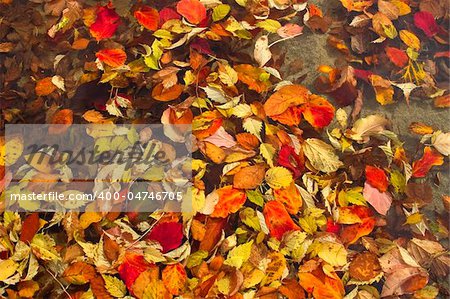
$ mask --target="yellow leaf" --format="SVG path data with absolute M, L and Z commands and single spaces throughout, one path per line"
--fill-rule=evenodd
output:
M 269 186 L 274 189 L 278 189 L 289 186 L 293 180 L 292 173 L 287 169 L 283 167 L 279 166 L 275 167 L 272 167 L 266 172 L 265 179 Z
M 102 275 L 103 278 L 105 282 L 105 287 L 109 294 L 110 294 L 115 297 L 120 298 L 124 297 L 126 294 L 126 287 L 123 281 L 121 280 L 116 277 L 108 275 Z
M 93 223 L 99 222 L 103 218 L 100 212 L 86 212 L 80 216 L 80 225 L 82 229 L 86 229 L 88 227 Z
M 54 240 L 50 236 L 42 234 L 36 234 L 33 238 L 31 242 L 31 247 L 34 253 L 38 258 L 42 260 L 49 261 L 59 260 L 60 258 L 57 251 L 56 250 L 55 246 L 56 244 Z
M 412 12 L 410 6 L 403 1 L 399 0 L 390 0 L 391 3 L 396 6 L 399 10 L 398 15 L 401 16 L 406 15 Z
M 414 225 L 419 223 L 423 221 L 423 215 L 419 213 L 414 213 L 410 215 L 409 215 L 406 220 L 405 224 L 407 224 Z
M 285 258 L 282 253 L 276 252 L 272 252 L 267 256 L 270 260 L 270 262 L 267 267 L 265 272 L 266 274 L 262 282 L 262 285 L 267 285 L 275 281 L 280 280 L 287 265 L 287 263 Z
M 219 77 L 221 81 L 221 82 L 230 87 L 237 83 L 238 79 L 238 75 L 236 71 L 231 67 L 227 64 L 225 64 L 219 63 Z
M 0 275 L 0 281 L 6 280 L 8 278 L 13 275 L 16 271 L 19 265 L 14 261 L 12 259 L 8 259 L 6 260 L 0 261 L 0 270 L 1 268 Z
M 314 256 L 316 255 L 332 266 L 336 266 L 336 267 L 345 265 L 347 262 L 347 252 L 345 248 L 342 244 L 329 241 L 317 241 L 310 246 L 309 251 L 311 251 L 311 255 Z
M 238 246 L 237 246 L 228 252 L 227 258 L 224 262 L 225 265 L 236 267 L 238 269 L 248 260 L 250 256 L 253 243 L 253 239 L 251 241 Z
M 326 173 L 333 172 L 343 165 L 343 164 L 335 153 L 333 147 L 319 139 L 313 138 L 308 138 L 303 145 L 303 149 L 306 156 L 313 167 L 318 170 Z
M 23 141 L 21 137 L 17 136 L 14 136 L 9 138 L 5 141 L 4 137 L 0 137 L 0 166 L 9 166 L 15 163 L 19 159 L 23 152 Z
M 401 30 L 399 34 L 399 36 L 403 43 L 409 47 L 417 51 L 420 50 L 420 41 L 418 37 L 413 33 L 411 31 L 405 30 Z
M 279 28 L 281 28 L 281 24 L 277 21 L 272 19 L 267 19 L 263 21 L 257 23 L 256 26 L 265 30 L 271 33 L 276 33 Z

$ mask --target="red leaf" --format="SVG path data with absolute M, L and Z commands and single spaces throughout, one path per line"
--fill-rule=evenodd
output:
M 124 261 L 118 268 L 118 270 L 120 277 L 125 283 L 128 289 L 130 290 L 135 281 L 140 274 L 150 268 L 150 264 L 145 260 L 143 256 L 132 252 L 127 252 L 125 256 Z
M 295 178 L 299 177 L 304 170 L 305 166 L 305 162 L 303 156 L 298 156 L 300 155 L 296 154 L 294 148 L 288 145 L 283 145 L 280 150 L 278 154 L 278 158 L 277 163 L 293 172 L 294 178 Z
M 369 165 L 368 166 L 367 164 L 365 169 L 367 182 L 372 186 L 376 188 L 381 192 L 385 192 L 387 190 L 389 183 L 385 171 L 380 168 Z
M 178 13 L 180 14 L 187 19 L 190 23 L 194 24 L 198 24 L 203 20 L 206 18 L 206 9 L 204 5 L 198 0 L 183 0 L 179 1 L 176 8 Z
M 96 53 L 96 56 L 99 60 L 112 67 L 117 67 L 122 66 L 125 62 L 127 57 L 125 52 L 121 49 L 103 49 Z
M 439 27 L 436 22 L 433 16 L 430 12 L 424 11 L 420 11 L 422 12 L 417 12 L 414 16 L 414 22 L 415 26 L 421 29 L 427 36 L 427 37 L 431 37 L 435 35 L 439 32 Z
M 40 224 L 39 223 L 39 214 L 37 213 L 32 213 L 25 219 L 22 225 L 22 230 L 20 236 L 20 241 L 26 242 L 30 242 L 36 233 L 39 229 Z
M 157 10 L 149 6 L 145 5 L 140 8 L 134 12 L 134 16 L 141 25 L 147 29 L 153 31 L 157 30 L 158 28 L 160 18 Z
M 444 161 L 443 156 L 438 152 L 430 147 L 425 147 L 424 149 L 424 153 L 421 159 L 418 160 L 414 162 L 412 166 L 413 170 L 412 177 L 421 178 L 421 177 L 425 177 L 433 166 L 435 166 L 442 165 Z
M 336 234 L 338 234 L 341 228 L 341 226 L 340 224 L 333 221 L 331 218 L 327 220 L 326 231 L 329 232 Z
M 403 67 L 407 64 L 409 59 L 405 52 L 404 51 L 394 47 L 387 47 L 386 49 L 386 53 L 391 62 L 395 65 L 399 67 Z
M 174 19 L 181 19 L 181 17 L 174 9 L 170 8 L 163 8 L 160 12 L 159 10 L 160 22 L 161 26 L 163 24 L 169 20 Z
M 116 30 L 120 23 L 120 18 L 118 14 L 112 9 L 105 7 L 99 7 L 96 20 L 90 27 L 90 32 L 92 36 L 96 38 L 97 41 L 113 36 Z
M 178 248 L 182 244 L 183 234 L 183 224 L 176 222 L 164 222 L 155 226 L 146 238 L 150 240 L 154 240 L 159 242 L 163 248 L 162 252 L 165 253 L 172 250 Z
M 329 103 L 325 98 L 312 94 L 309 100 L 304 106 L 303 117 L 315 128 L 323 128 L 329 125 L 333 118 L 335 109 L 331 103 Z
M 272 200 L 265 204 L 263 212 L 265 219 L 265 221 L 269 229 L 271 236 L 277 238 L 275 239 L 281 240 L 282 237 L 286 232 L 294 230 L 300 230 L 300 227 L 296 225 L 288 213 L 283 204 L 276 200 Z

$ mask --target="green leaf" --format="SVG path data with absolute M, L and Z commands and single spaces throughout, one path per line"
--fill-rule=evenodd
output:
M 259 191 L 255 190 L 247 190 L 246 193 L 248 200 L 253 203 L 261 207 L 263 207 L 264 203 L 264 199 L 262 195 Z
M 221 4 L 213 8 L 212 18 L 214 22 L 221 20 L 226 17 L 226 15 L 230 12 L 231 8 L 229 5 L 225 4 Z

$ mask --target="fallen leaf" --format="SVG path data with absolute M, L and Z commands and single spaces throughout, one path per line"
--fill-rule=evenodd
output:
M 366 182 L 368 182 L 371 186 L 376 188 L 378 191 L 382 192 L 386 192 L 389 185 L 389 182 L 387 178 L 386 174 L 383 169 L 369 165 L 366 165 L 365 170 L 366 178 Z
M 285 233 L 291 231 L 300 230 L 300 228 L 291 218 L 289 214 L 286 210 L 283 204 L 278 201 L 268 201 L 264 206 L 263 212 L 265 220 L 271 236 L 279 240 L 282 238 Z
M 363 195 L 366 201 L 370 203 L 378 213 L 385 216 L 390 208 L 392 203 L 392 198 L 389 192 L 381 192 L 376 188 L 372 186 L 368 183 L 366 182 L 364 185 Z
M 414 161 L 412 165 L 412 176 L 418 178 L 425 177 L 432 167 L 442 165 L 444 162 L 443 156 L 440 153 L 428 146 L 424 148 L 424 152 L 422 157 L 418 160 Z
M 164 222 L 156 225 L 150 232 L 146 237 L 146 239 L 156 241 L 160 243 L 162 247 L 162 252 L 165 253 L 177 248 L 182 244 L 183 236 L 184 238 L 183 231 L 183 224 L 176 222 Z
M 177 4 L 176 8 L 178 13 L 184 17 L 185 17 L 187 21 L 193 24 L 198 24 L 206 18 L 206 9 L 204 5 L 198 0 L 182 0 L 177 3 Z
M 117 29 L 121 22 L 118 14 L 114 10 L 104 6 L 98 8 L 98 10 L 95 21 L 89 28 L 91 34 L 97 41 L 108 38 L 112 37 L 115 33 Z
M 68 267 L 64 272 L 62 276 L 68 283 L 73 284 L 85 284 L 95 277 L 96 273 L 94 267 L 91 265 L 87 264 L 83 262 L 76 262 Z
M 146 5 L 144 5 L 134 12 L 134 17 L 136 18 L 140 25 L 141 25 L 147 29 L 152 31 L 156 31 L 158 29 L 159 23 L 159 19 L 160 19 L 158 11 L 156 9 Z
M 288 85 L 281 88 L 269 97 L 269 98 L 264 104 L 264 109 L 267 116 L 272 116 L 280 114 L 287 110 L 290 106 L 295 106 L 306 103 L 309 97 L 310 93 L 306 87 L 299 85 Z
M 216 205 L 215 205 L 213 213 L 210 215 L 213 217 L 219 217 L 224 218 L 228 216 L 229 214 L 237 212 L 240 208 L 245 202 L 247 197 L 245 193 L 237 189 L 233 188 L 233 186 L 229 185 L 216 190 L 219 199 Z
M 162 281 L 169 292 L 173 295 L 177 295 L 181 294 L 186 286 L 187 280 L 187 275 L 183 265 L 179 263 L 175 263 L 177 264 L 172 264 L 167 266 L 162 272 Z
M 251 166 L 245 167 L 240 170 L 234 175 L 233 180 L 233 187 L 239 189 L 254 189 L 258 187 L 264 179 L 265 172 L 265 168 L 263 164 L 257 164 Z
M 414 14 L 414 22 L 415 26 L 422 30 L 426 35 L 428 37 L 432 37 L 438 33 L 439 31 L 439 27 L 436 22 L 433 16 L 430 12 L 425 11 L 421 11 Z

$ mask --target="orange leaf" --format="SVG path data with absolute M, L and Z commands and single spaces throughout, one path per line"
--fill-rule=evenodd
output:
M 39 289 L 39 285 L 37 282 L 30 280 L 26 280 L 28 281 L 23 281 L 19 282 L 18 286 L 19 292 L 19 296 L 21 297 L 28 298 L 32 298 L 34 295 Z
M 365 169 L 367 182 L 372 186 L 376 188 L 381 192 L 386 192 L 389 184 L 385 171 L 380 168 L 369 165 L 366 165 Z
M 159 83 L 153 88 L 152 92 L 152 96 L 155 100 L 162 101 L 169 101 L 177 99 L 182 93 L 184 89 L 184 86 L 180 84 L 176 84 L 166 89 L 162 83 Z
M 220 240 L 222 235 L 222 231 L 225 226 L 227 223 L 227 219 L 225 218 L 220 218 L 208 217 L 207 221 L 205 225 L 206 229 L 205 233 L 205 237 L 203 239 L 200 243 L 199 250 L 204 250 L 208 252 L 211 251 Z
M 96 53 L 96 56 L 99 60 L 112 67 L 118 67 L 122 66 L 125 62 L 127 57 L 125 51 L 121 49 L 102 49 Z
M 279 291 L 281 294 L 289 299 L 304 299 L 305 297 L 305 293 L 303 289 L 295 279 L 291 279 L 287 278 L 289 279 L 284 279 L 282 282 L 282 286 L 279 287 Z
M 286 232 L 294 230 L 300 230 L 300 227 L 294 223 L 286 209 L 283 204 L 276 200 L 272 200 L 265 204 L 263 211 L 264 217 L 265 217 L 265 221 L 269 229 L 271 236 L 281 240 L 282 237 Z
M 35 92 L 37 96 L 46 96 L 50 94 L 54 91 L 55 91 L 57 87 L 52 83 L 52 79 L 51 77 L 47 77 L 37 81 L 35 89 Z
M 162 280 L 167 290 L 173 295 L 179 295 L 181 290 L 182 292 L 186 285 L 187 279 L 187 275 L 183 265 L 179 263 L 175 263 L 177 264 L 172 264 L 167 266 L 162 272 Z
M 304 109 L 297 106 L 292 106 L 294 107 L 289 107 L 287 110 L 280 114 L 271 116 L 270 117 L 274 120 L 286 125 L 291 126 L 296 126 L 300 124 L 302 118 L 301 115 Z
M 233 187 L 240 189 L 254 189 L 258 187 L 262 182 L 264 178 L 265 174 L 265 168 L 263 164 L 255 164 L 257 165 L 252 165 L 241 169 L 234 175 L 233 180 Z
M 342 282 L 339 278 L 335 273 L 329 273 L 325 274 L 322 269 L 322 267 L 319 267 L 311 273 L 298 272 L 299 280 L 300 284 L 306 291 L 314 296 L 314 298 L 327 299 L 343 299 L 345 292 L 344 287 Z
M 409 129 L 412 133 L 418 134 L 421 135 L 431 134 L 435 131 L 434 130 L 432 127 L 420 122 L 414 122 L 410 124 Z
M 239 144 L 246 149 L 249 150 L 256 148 L 259 144 L 259 139 L 258 141 L 257 137 L 252 134 L 248 133 L 240 133 L 236 135 L 236 139 Z
M 299 191 L 295 185 L 294 180 L 288 187 L 274 190 L 274 196 L 276 200 L 284 204 L 288 213 L 292 214 L 293 215 L 297 214 L 302 206 L 302 199 L 300 194 Z
M 286 111 L 289 107 L 296 106 L 307 102 L 309 95 L 309 91 L 306 87 L 299 85 L 288 85 L 282 87 L 276 92 L 265 102 L 264 107 L 267 116 L 272 116 L 281 114 Z
M 76 263 L 70 265 L 64 272 L 62 276 L 68 283 L 73 284 L 81 285 L 86 283 L 90 281 L 96 275 L 95 270 L 93 266 L 85 263 L 86 262 L 74 262 Z
M 307 121 L 315 128 L 322 128 L 328 126 L 332 120 L 334 116 L 335 109 L 332 104 L 328 102 L 325 98 L 324 98 L 314 94 L 310 96 L 308 103 L 304 105 L 303 115 L 306 121 Z
M 206 18 L 206 9 L 204 5 L 198 0 L 182 0 L 177 3 L 177 12 L 187 19 L 190 23 L 194 24 L 198 24 L 203 20 Z
M 159 21 L 159 14 L 157 10 L 149 6 L 145 5 L 140 8 L 134 12 L 134 17 L 136 18 L 140 25 L 144 27 L 149 30 L 154 31 L 158 29 Z
M 434 100 L 434 106 L 440 108 L 446 108 L 450 107 L 450 94 L 446 94 L 448 95 L 445 95 L 438 97 Z
M 444 161 L 443 156 L 438 152 L 430 147 L 428 147 L 428 146 L 424 148 L 424 152 L 423 157 L 416 161 L 414 161 L 412 166 L 413 170 L 412 176 L 418 178 L 425 177 L 432 167 L 442 165 Z
M 238 73 L 238 79 L 244 83 L 247 84 L 249 89 L 261 93 L 268 90 L 271 84 L 269 80 L 263 80 L 264 75 L 270 75 L 262 69 L 248 64 L 243 64 L 234 66 L 235 71 Z
M 59 134 L 64 133 L 73 122 L 73 111 L 69 109 L 64 109 L 57 111 L 51 118 L 50 123 L 53 124 L 49 126 L 48 130 L 49 134 Z
M 241 206 L 245 203 L 246 199 L 246 194 L 240 190 L 236 189 L 229 185 L 216 190 L 218 194 L 219 198 L 218 202 L 215 207 L 213 213 L 210 215 L 213 217 L 219 217 L 224 218 L 228 216 L 229 214 L 237 212 Z
M 72 45 L 72 49 L 78 50 L 82 50 L 86 49 L 90 42 L 90 40 L 85 38 L 81 38 L 74 40 L 74 41 Z
M 344 227 L 342 231 L 341 232 L 341 240 L 346 244 L 352 244 L 356 242 L 359 238 L 367 235 L 370 234 L 375 226 L 375 219 L 371 218 L 364 218 L 361 223 L 351 225 Z

